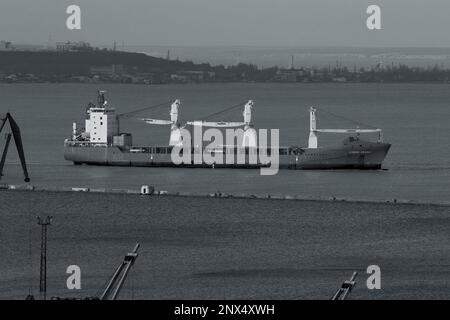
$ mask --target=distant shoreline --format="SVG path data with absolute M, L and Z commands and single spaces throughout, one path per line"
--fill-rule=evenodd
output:
M 199 82 L 177 83 L 157 83 L 153 84 L 135 83 L 102 82 L 6 82 L 0 81 L 0 85 L 53 85 L 51 84 L 58 85 L 71 84 L 69 85 L 79 84 L 96 86 L 101 85 L 124 85 L 135 86 L 139 85 L 144 86 L 160 86 L 183 85 L 206 85 L 237 84 L 260 84 L 289 85 L 305 85 L 324 84 L 349 85 L 359 84 L 368 85 L 378 85 L 382 84 L 391 85 L 397 84 L 408 85 L 421 85 L 425 84 L 436 85 L 450 85 L 450 81 L 443 82 L 429 81 L 396 82 L 323 82 L 278 82 L 274 81 L 270 82 L 247 82 L 243 81 L 221 82 Z
M 349 67 L 337 62 L 333 65 L 318 67 L 313 65 L 309 66 L 294 66 L 294 60 L 289 68 L 283 68 L 278 66 L 266 67 L 260 67 L 254 64 L 244 63 L 238 63 L 229 66 L 174 60 L 169 57 L 161 58 L 142 53 L 109 50 L 90 47 L 79 51 L 0 51 L 0 83 L 95 83 L 156 84 L 213 83 L 450 83 L 450 69 L 444 67 L 437 64 L 424 67 L 411 67 L 401 63 L 392 63 L 384 65 L 382 61 L 368 67 Z

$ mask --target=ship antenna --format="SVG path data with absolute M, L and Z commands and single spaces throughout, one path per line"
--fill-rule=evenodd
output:
M 97 100 L 98 104 L 99 107 L 103 106 L 106 102 L 105 93 L 108 91 L 103 90 L 99 90 L 98 92 L 98 96 Z

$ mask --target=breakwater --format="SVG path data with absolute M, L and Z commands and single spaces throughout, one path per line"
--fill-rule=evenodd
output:
M 331 202 L 344 202 L 385 204 L 427 205 L 450 206 L 450 203 L 444 202 L 429 202 L 416 200 L 402 199 L 391 199 L 379 200 L 332 196 L 328 197 L 322 196 L 283 195 L 277 194 L 256 194 L 234 193 L 226 193 L 218 191 L 212 193 L 190 192 L 158 190 L 151 186 L 145 185 L 135 189 L 117 188 L 94 188 L 83 186 L 62 187 L 38 186 L 27 184 L 0 184 L 0 190 L 16 190 L 42 192 L 79 192 L 94 193 L 117 194 L 124 194 L 148 196 L 188 197 L 199 198 L 251 199 L 270 200 L 310 201 Z

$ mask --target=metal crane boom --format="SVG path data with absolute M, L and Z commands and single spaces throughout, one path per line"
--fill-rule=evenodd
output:
M 248 128 L 250 126 L 251 122 L 252 110 L 254 103 L 251 99 L 245 105 L 243 114 L 244 120 L 243 122 L 230 122 L 220 121 L 216 122 L 200 120 L 194 121 L 189 121 L 186 123 L 187 125 L 207 127 L 224 128 L 244 127 Z M 242 103 L 232 107 L 216 113 L 212 115 L 220 114 L 224 112 L 235 108 L 242 105 Z
M 137 252 L 141 244 L 137 243 L 134 248 L 132 252 L 127 254 L 122 263 L 118 267 L 109 281 L 104 291 L 100 296 L 100 300 L 115 300 L 120 292 L 121 289 L 126 279 L 131 268 L 136 260 L 138 256 Z
M 317 129 L 314 131 L 324 133 L 373 133 L 382 132 L 382 130 L 380 129 Z
M 144 118 L 140 120 L 147 122 L 145 123 L 149 124 L 160 125 L 170 125 L 174 124 L 174 122 L 169 120 L 162 120 L 156 119 Z
M 244 122 L 218 122 L 198 121 L 189 121 L 185 124 L 190 125 L 196 126 L 211 127 L 225 128 L 238 127 L 244 126 L 247 124 Z
M 317 129 L 317 120 L 316 113 L 317 109 L 311 106 L 310 111 L 310 133 L 308 143 L 308 148 L 314 149 L 318 148 L 318 137 L 317 133 L 345 133 L 349 134 L 372 133 L 378 133 L 379 136 L 378 141 L 381 142 L 383 141 L 383 131 L 377 128 L 369 129 L 362 129 L 358 128 L 352 129 Z
M 344 281 L 341 286 L 336 292 L 331 299 L 332 300 L 346 300 L 349 296 L 352 290 L 356 285 L 356 278 L 358 274 L 358 272 L 354 272 L 349 280 Z

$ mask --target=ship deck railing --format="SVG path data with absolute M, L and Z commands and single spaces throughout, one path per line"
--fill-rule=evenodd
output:
M 292 146 L 290 147 L 248 147 L 226 146 L 222 146 L 210 147 L 207 146 L 203 147 L 191 147 L 191 154 L 197 154 L 205 152 L 209 153 L 236 154 L 259 154 L 260 152 L 264 152 L 268 155 L 274 154 L 278 152 L 279 155 L 298 155 L 304 153 L 304 148 Z M 109 143 L 101 143 L 85 141 L 80 141 L 66 140 L 65 144 L 66 146 L 87 147 L 120 147 L 132 153 L 168 154 L 170 154 L 174 147 L 165 145 L 141 146 L 120 146 Z M 180 152 L 181 153 L 186 149 L 181 149 Z
M 84 141 L 80 141 L 66 140 L 65 142 L 65 146 L 69 146 L 88 147 L 97 147 L 95 146 L 104 147 L 110 147 L 114 146 L 112 144 L 95 142 Z

